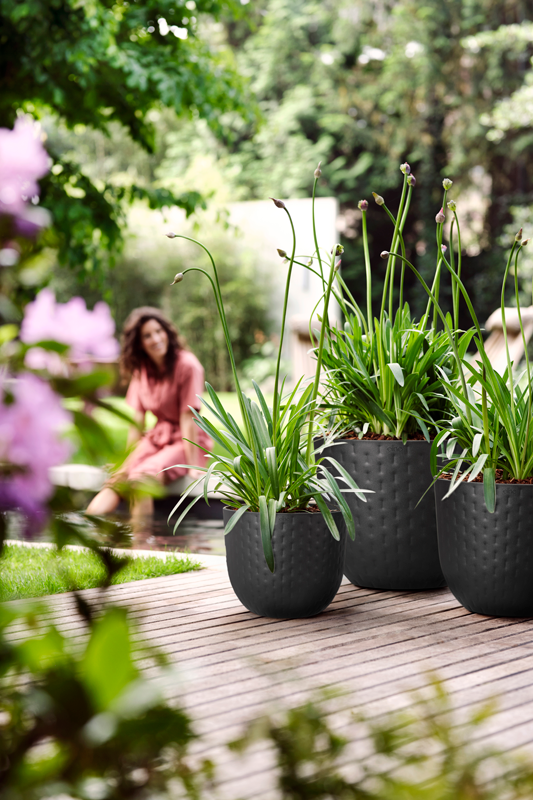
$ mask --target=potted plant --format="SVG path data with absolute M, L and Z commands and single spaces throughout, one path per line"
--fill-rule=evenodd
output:
M 445 581 L 439 564 L 434 497 L 427 491 L 433 481 L 430 466 L 431 440 L 438 430 L 437 423 L 445 412 L 447 400 L 440 383 L 441 372 L 451 374 L 453 367 L 450 344 L 445 333 L 437 329 L 437 317 L 431 296 L 421 320 L 414 320 L 408 305 L 403 299 L 405 264 L 397 258 L 396 250 L 406 255 L 402 235 L 416 181 L 407 163 L 400 166 L 404 176 L 402 194 L 396 216 L 388 209 L 383 198 L 373 192 L 376 203 L 384 209 L 393 224 L 391 252 L 388 256 L 379 315 L 375 318 L 372 307 L 372 280 L 366 220 L 368 201 L 360 201 L 366 274 L 366 310 L 361 309 L 339 274 L 337 298 L 343 311 L 345 322 L 342 330 L 328 325 L 322 359 L 325 370 L 321 407 L 334 416 L 337 433 L 336 443 L 323 452 L 334 457 L 352 475 L 357 474 L 359 486 L 375 489 L 363 511 L 347 497 L 355 522 L 357 537 L 346 546 L 345 574 L 355 585 L 390 590 L 418 590 L 442 587 Z M 442 244 L 444 214 L 440 211 L 437 220 L 437 256 L 432 295 L 438 298 L 444 254 Z M 400 263 L 398 300 L 395 306 L 395 278 Z M 452 181 L 445 180 L 443 207 Z M 454 295 L 454 315 L 457 320 L 457 303 Z
M 282 201 L 274 200 L 275 205 L 287 214 L 293 235 L 292 253 L 289 257 L 272 407 L 268 405 L 258 385 L 253 383 L 257 402 L 246 396 L 240 386 L 215 262 L 206 247 L 198 242 L 211 260 L 212 274 L 203 269 L 191 268 L 176 276 L 174 283 L 179 283 L 188 272 L 199 271 L 211 282 L 228 350 L 242 418 L 241 425 L 226 411 L 213 388 L 206 383 L 210 401 L 204 403 L 217 422 L 216 426 L 195 412 L 196 422 L 228 454 L 223 456 L 210 452 L 211 461 L 202 478 L 192 484 L 172 511 L 171 517 L 184 503 L 189 491 L 203 480 L 206 500 L 208 480 L 213 476 L 217 482 L 216 489 L 224 498 L 227 506 L 224 512 L 226 553 L 229 577 L 237 596 L 248 609 L 260 615 L 281 618 L 304 617 L 319 613 L 333 600 L 342 579 L 346 530 L 354 538 L 353 516 L 344 494 L 348 489 L 365 502 L 365 496 L 353 479 L 332 457 L 316 454 L 318 384 L 325 340 L 325 322 L 337 267 L 337 247 L 333 248 L 323 295 L 323 321 L 317 351 L 317 370 L 314 382 L 303 389 L 300 381 L 287 397 L 283 397 L 284 382 L 280 382 L 280 364 L 290 284 L 296 249 L 296 238 L 290 213 Z M 196 498 L 184 509 L 175 523 L 174 531 L 195 502 Z M 319 167 L 315 172 L 315 186 L 320 173 Z
M 482 331 L 469 296 L 451 259 L 443 258 L 443 263 L 451 276 L 455 294 L 463 295 L 474 325 L 473 334 L 478 353 L 477 359 L 466 359 L 464 349 L 457 346 L 457 332 L 451 329 L 435 295 L 410 263 L 401 256 L 397 256 L 417 274 L 441 319 L 454 353 L 457 369 L 455 379 L 442 373 L 443 385 L 452 409 L 450 419 L 433 441 L 431 458 L 435 484 L 439 552 L 442 569 L 449 587 L 458 600 L 470 611 L 493 616 L 533 616 L 533 548 L 530 531 L 533 514 L 533 394 L 531 369 L 522 319 L 518 286 L 518 261 L 520 253 L 529 240 L 523 240 L 521 229 L 515 237 L 507 262 L 501 289 L 501 313 L 508 366 L 502 376 L 496 371 L 486 351 Z M 514 267 L 514 289 L 518 320 L 524 343 L 525 369 L 521 375 L 514 375 L 507 339 L 505 320 L 504 293 L 511 267 Z M 438 470 L 437 454 L 442 445 L 446 446 L 449 463 Z M 458 225 L 455 203 L 448 204 Z

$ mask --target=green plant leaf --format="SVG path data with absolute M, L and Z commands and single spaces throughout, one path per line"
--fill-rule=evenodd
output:
M 392 362 L 388 364 L 388 365 L 396 380 L 400 385 L 400 386 L 404 386 L 404 374 L 401 366 L 397 363 Z
M 273 573 L 275 568 L 271 536 L 272 538 L 272 533 L 270 523 L 269 507 L 265 496 L 261 495 L 259 499 L 260 527 L 263 550 L 267 564 L 271 572 Z
M 243 515 L 250 507 L 248 504 L 244 504 L 238 509 L 235 512 L 230 518 L 227 523 L 224 530 L 224 535 L 227 535 L 232 530 Z
M 484 497 L 486 506 L 489 513 L 494 513 L 496 504 L 496 493 L 495 470 L 494 468 L 485 468 L 483 471 L 483 477 Z
M 326 502 L 320 494 L 321 493 L 314 493 L 313 496 L 318 506 L 324 517 L 326 523 L 331 534 L 335 540 L 340 541 L 340 534 L 332 514 Z
M 98 711 L 104 711 L 109 707 L 113 700 L 117 698 L 130 682 L 139 675 L 132 661 L 130 634 L 125 609 L 109 608 L 95 624 L 81 663 L 82 679 Z

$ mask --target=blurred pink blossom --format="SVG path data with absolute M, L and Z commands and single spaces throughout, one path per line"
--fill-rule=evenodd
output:
M 34 122 L 27 118 L 19 118 L 16 122 L 13 130 L 0 128 L 0 213 L 15 215 L 24 215 L 26 201 L 39 194 L 39 188 L 37 180 L 46 174 L 49 168 L 49 158 L 40 139 L 40 129 Z
M 20 334 L 20 339 L 28 345 L 50 339 L 70 346 L 69 359 L 82 365 L 90 364 L 92 360 L 103 361 L 111 361 L 118 357 L 119 345 L 114 337 L 115 327 L 108 305 L 102 301 L 96 304 L 93 311 L 87 309 L 85 301 L 80 297 L 75 297 L 64 304 L 56 303 L 54 292 L 48 289 L 43 289 L 32 303 L 27 304 Z M 57 354 L 47 352 L 41 348 L 31 348 L 26 357 L 26 365 L 34 369 L 47 369 L 56 373 L 61 362 Z
M 71 450 L 70 444 L 61 437 L 62 431 L 71 419 L 71 415 L 62 407 L 60 399 L 45 381 L 31 374 L 24 374 L 10 380 L 0 374 L 0 470 L 2 477 L 0 484 L 0 511 L 18 509 L 26 516 L 28 532 L 37 532 L 47 519 L 46 502 L 52 494 L 53 489 L 48 473 L 50 467 L 64 462 Z

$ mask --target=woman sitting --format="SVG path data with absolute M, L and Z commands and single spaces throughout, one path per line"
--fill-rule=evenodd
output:
M 131 379 L 125 399 L 134 412 L 134 418 L 139 427 L 132 426 L 128 438 L 128 445 L 138 442 L 121 469 L 93 499 L 86 510 L 89 515 L 101 515 L 112 512 L 120 503 L 119 484 L 125 481 L 142 482 L 148 475 L 164 485 L 188 473 L 194 478 L 203 474 L 193 467 L 205 466 L 206 460 L 202 450 L 189 442 L 195 442 L 205 448 L 212 447 L 212 441 L 195 423 L 191 407 L 199 411 L 201 405 L 198 397 L 204 389 L 204 371 L 196 356 L 179 344 L 177 332 L 171 322 L 156 308 L 142 307 L 133 311 L 126 320 L 123 332 L 120 368 L 123 376 Z M 131 513 L 135 517 L 153 514 L 153 500 L 149 497 L 135 503 Z M 158 418 L 155 427 L 142 435 L 147 410 Z M 191 465 L 191 469 L 175 466 L 179 464 Z

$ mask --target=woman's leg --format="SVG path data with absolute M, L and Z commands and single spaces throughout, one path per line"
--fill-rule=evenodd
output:
M 114 490 L 109 487 L 105 487 L 92 499 L 87 508 L 86 513 L 92 515 L 100 516 L 110 513 L 116 509 L 120 502 L 120 496 Z

